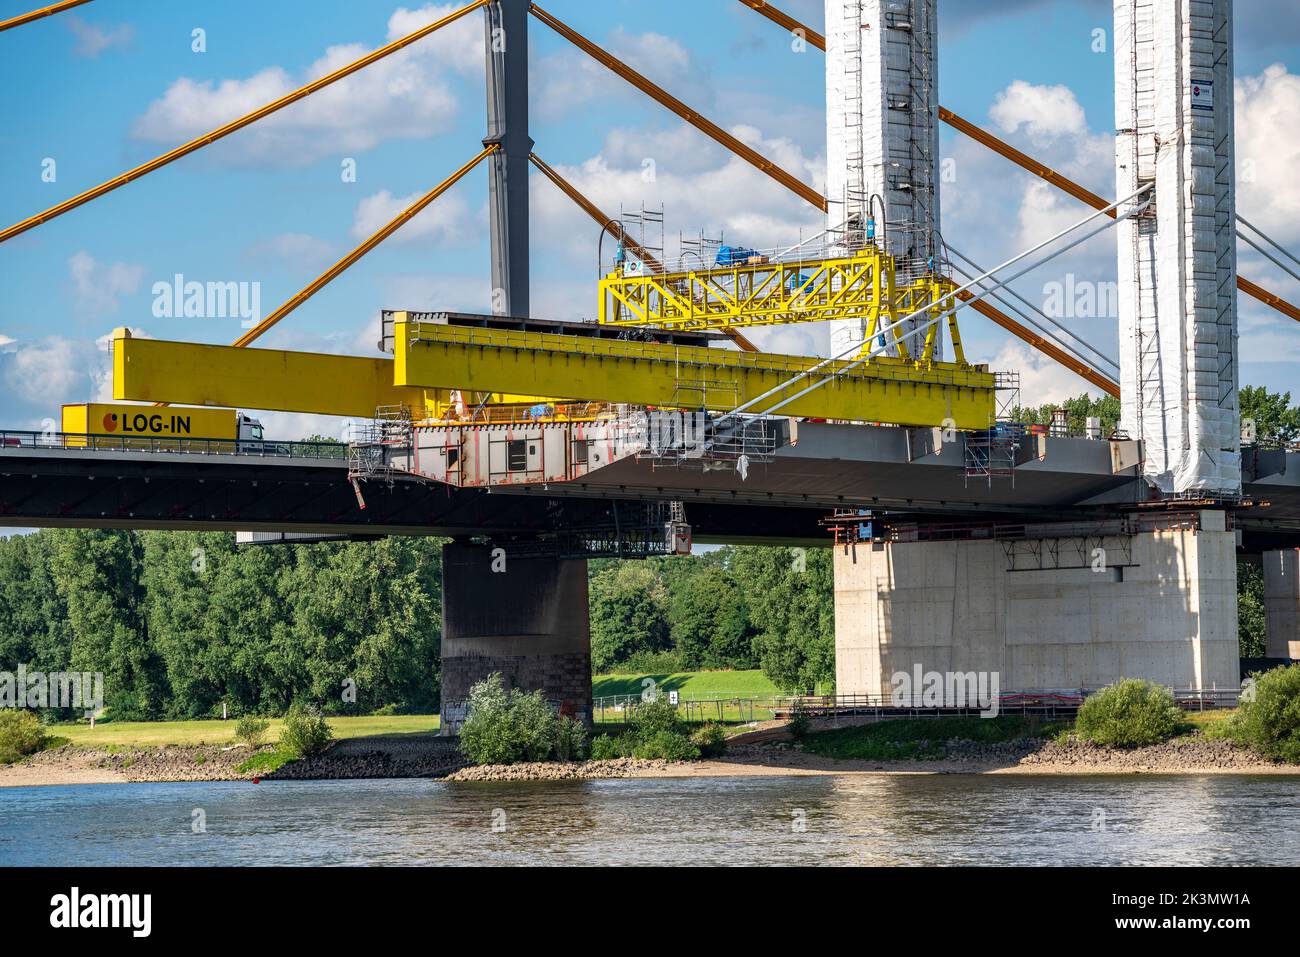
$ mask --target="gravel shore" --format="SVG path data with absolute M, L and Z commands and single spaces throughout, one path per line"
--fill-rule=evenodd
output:
M 397 736 L 341 740 L 317 757 L 288 763 L 274 773 L 235 771 L 253 753 L 249 748 L 209 746 L 99 749 L 64 746 L 0 769 L 0 787 L 15 786 L 178 781 L 287 780 L 383 778 L 441 778 L 455 782 L 589 780 L 597 779 L 877 773 L 908 774 L 959 773 L 1005 774 L 1300 774 L 1300 766 L 1275 764 L 1229 742 L 1194 735 L 1157 746 L 1127 750 L 1103 748 L 1077 741 L 1062 743 L 1032 739 L 994 744 L 950 740 L 937 760 L 883 762 L 833 759 L 809 753 L 786 742 L 768 742 L 733 745 L 718 759 L 695 762 L 646 761 L 629 759 L 575 763 L 533 763 L 504 766 L 468 767 L 451 741 L 433 736 Z

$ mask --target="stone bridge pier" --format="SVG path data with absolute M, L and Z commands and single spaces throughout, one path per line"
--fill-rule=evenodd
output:
M 589 725 L 592 712 L 591 661 L 587 561 L 511 553 L 509 547 L 450 543 L 443 548 L 442 713 L 442 734 L 455 734 L 465 716 L 465 704 L 471 686 L 494 672 L 501 673 L 507 686 L 531 692 L 537 690 L 562 710 Z

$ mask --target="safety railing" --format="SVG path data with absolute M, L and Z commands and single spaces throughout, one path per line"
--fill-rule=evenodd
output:
M 1016 690 L 998 693 L 995 709 L 990 701 L 979 701 L 973 688 L 967 703 L 929 703 L 921 692 L 901 698 L 885 694 L 837 695 L 740 695 L 724 693 L 681 695 L 675 704 L 683 719 L 689 722 L 743 723 L 792 717 L 871 716 L 882 718 L 925 718 L 992 713 L 1054 719 L 1073 718 L 1087 697 L 1099 689 Z M 1241 693 L 1240 689 L 1171 689 L 1176 704 L 1184 710 L 1197 711 L 1237 707 Z M 598 723 L 624 723 L 632 710 L 651 699 L 640 693 L 593 698 L 593 716 Z M 671 700 L 668 691 L 658 689 L 658 698 Z
M 342 443 L 315 442 L 158 437 L 0 430 L 0 451 L 20 449 L 79 452 L 134 452 L 216 456 L 269 457 L 280 458 L 346 460 L 347 446 Z

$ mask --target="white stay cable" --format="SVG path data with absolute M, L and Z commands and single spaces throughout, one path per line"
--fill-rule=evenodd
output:
M 1269 244 L 1279 251 L 1298 266 L 1300 266 L 1300 259 L 1286 249 L 1256 226 L 1251 223 L 1241 216 L 1237 214 L 1236 218 L 1238 222 L 1252 230 L 1265 240 Z M 1238 237 L 1244 239 L 1254 245 L 1251 241 L 1238 230 L 1237 233 Z
M 1093 361 L 1087 359 L 1079 352 L 1081 347 L 1103 363 L 1118 370 L 1119 362 L 1097 349 L 1084 339 L 1044 312 L 1011 287 L 1002 290 L 1043 319 L 1051 328 L 1042 325 L 1035 318 L 995 292 L 989 296 L 1047 337 L 1060 347 L 1088 365 Z M 974 270 L 982 268 L 949 244 L 947 249 Z M 954 265 L 955 272 L 964 277 L 970 278 L 970 272 L 958 265 Z M 1070 342 L 1064 341 L 1053 329 L 1069 337 Z M 981 298 L 986 293 L 981 287 Z
M 1258 244 L 1247 235 L 1241 231 L 1237 231 L 1237 238 L 1245 242 L 1254 248 L 1258 252 L 1297 281 L 1300 281 L 1300 275 L 1290 267 L 1282 262 Z

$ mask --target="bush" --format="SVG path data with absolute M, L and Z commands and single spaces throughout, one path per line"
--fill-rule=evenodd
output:
M 612 737 L 607 734 L 602 734 L 592 740 L 590 747 L 590 758 L 597 761 L 614 760 L 625 757 L 630 757 L 634 740 L 629 736 Z
M 698 748 L 702 757 L 713 757 L 722 753 L 725 749 L 726 734 L 722 726 L 712 722 L 702 726 L 694 731 L 690 737 L 690 742 Z
M 253 748 L 258 748 L 263 744 L 270 727 L 269 721 L 250 715 L 245 715 L 238 720 L 235 730 L 235 738 Z
M 510 764 L 522 761 L 580 760 L 586 749 L 586 732 L 581 723 L 555 712 L 539 692 L 525 693 L 517 689 L 505 689 L 501 674 L 493 674 L 472 687 L 468 699 L 468 715 L 460 729 L 460 749 L 467 759 L 477 764 Z
M 806 737 L 810 729 L 810 722 L 802 699 L 796 698 L 792 704 L 790 716 L 786 729 L 796 741 L 801 741 Z
M 36 714 L 28 711 L 6 709 L 0 711 L 0 764 L 9 764 L 42 749 L 46 741 L 44 731 Z
M 323 751 L 329 744 L 333 737 L 332 730 L 324 716 L 317 710 L 308 711 L 295 706 L 288 711 L 280 738 L 280 744 L 282 748 L 302 758 L 313 756 Z
M 661 732 L 675 733 L 686 736 L 687 728 L 677 709 L 666 696 L 661 695 L 652 700 L 635 703 L 629 708 L 627 721 L 632 734 L 639 738 L 647 738 Z
M 1231 733 L 1233 738 L 1267 758 L 1292 763 L 1300 763 L 1300 663 L 1281 668 L 1276 668 L 1255 677 L 1253 694 L 1244 696 L 1238 713 L 1232 721 Z
M 1185 722 L 1182 714 L 1168 689 L 1145 680 L 1128 679 L 1106 688 L 1087 698 L 1079 710 L 1074 728 L 1080 738 L 1103 746 L 1134 747 L 1159 743 L 1173 736 Z
M 699 759 L 701 755 L 700 748 L 694 744 L 686 734 L 669 731 L 659 731 L 649 735 L 637 737 L 632 750 L 632 756 L 642 760 L 659 759 L 674 761 L 686 761 Z

